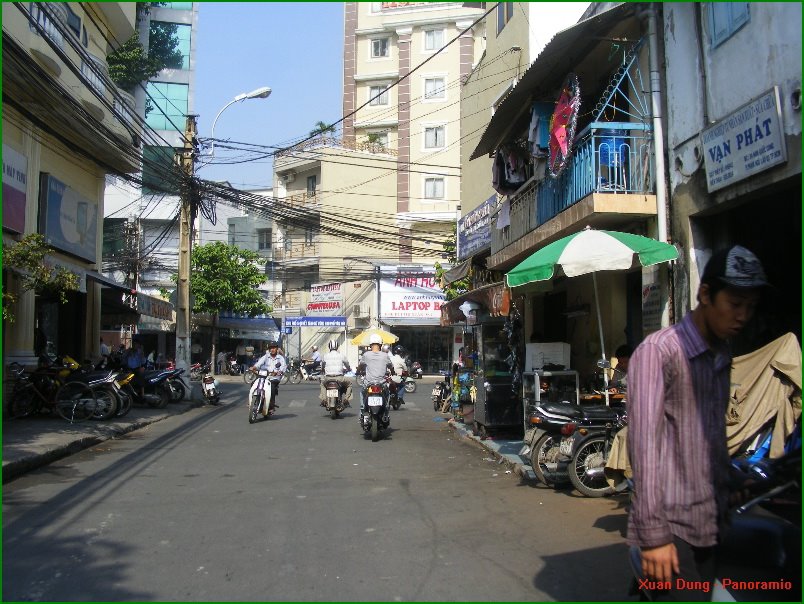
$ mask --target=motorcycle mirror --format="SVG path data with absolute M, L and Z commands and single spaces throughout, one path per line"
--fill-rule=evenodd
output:
M 597 367 L 603 369 L 607 369 L 611 368 L 611 363 L 607 360 L 601 359 L 597 361 Z

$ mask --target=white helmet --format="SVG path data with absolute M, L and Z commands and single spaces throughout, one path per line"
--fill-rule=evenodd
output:
M 313 345 L 312 348 L 313 351 L 317 351 L 318 350 L 318 346 L 317 345 Z
M 387 344 L 383 344 L 381 348 L 382 352 L 386 352 L 386 353 L 390 351 L 390 346 Z
M 333 339 L 329 341 L 328 346 L 329 351 L 333 351 L 337 350 L 339 345 L 338 341 Z
M 369 338 L 369 345 L 377 344 L 382 345 L 382 339 L 380 335 L 378 334 L 371 334 Z

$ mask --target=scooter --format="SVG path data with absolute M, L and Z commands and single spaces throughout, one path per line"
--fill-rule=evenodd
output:
M 310 372 L 308 372 L 307 367 L 302 362 L 299 366 L 299 373 L 302 381 L 319 381 L 322 375 L 321 370 L 321 365 L 315 368 Z M 291 379 L 291 383 L 295 383 Z
M 219 404 L 220 398 L 219 383 L 210 372 L 205 372 L 201 378 L 201 385 L 204 398 L 211 404 L 215 405 Z
M 171 392 L 166 382 L 172 370 L 158 371 L 146 372 L 139 378 L 144 382 L 143 395 L 144 396 L 140 397 L 137 379 L 133 371 L 124 372 L 124 379 L 127 378 L 127 373 L 131 373 L 132 376 L 121 390 L 131 397 L 132 401 L 137 403 L 144 404 L 156 408 L 165 408 L 172 398 Z
M 229 355 L 226 362 L 225 367 L 225 371 L 230 375 L 235 376 L 240 375 L 243 373 L 241 364 L 237 362 L 237 358 L 233 355 Z
M 266 369 L 261 369 L 257 371 L 257 377 L 250 390 L 249 401 L 249 424 L 255 423 L 260 415 L 267 419 L 273 414 L 273 410 L 270 404 L 275 395 L 273 391 L 274 384 L 269 378 L 277 374 L 274 372 L 270 372 Z
M 451 398 L 451 373 L 447 371 L 441 370 L 440 373 L 444 380 L 435 383 L 431 395 L 434 411 L 439 412 L 443 409 L 445 402 Z
M 389 394 L 388 389 L 385 383 L 370 383 L 363 386 L 363 394 L 364 406 L 361 410 L 360 417 L 360 423 L 362 428 L 365 433 L 370 433 L 372 442 L 378 442 L 380 435 L 380 431 L 388 428 L 390 424 Z
M 403 372 L 403 375 L 399 377 L 399 382 L 395 381 L 394 376 L 386 375 L 386 384 L 388 392 L 390 405 L 394 410 L 398 410 L 403 403 L 404 405 L 404 397 L 399 397 L 399 392 L 400 388 L 404 388 L 405 381 L 407 372 Z
M 622 408 L 617 416 L 606 422 L 603 430 L 598 429 L 584 435 L 579 431 L 572 436 L 572 453 L 567 469 L 570 481 L 575 489 L 586 497 L 600 497 L 614 493 L 615 489 L 607 482 L 605 474 L 605 468 L 616 434 L 628 424 L 627 415 Z
M 410 374 L 412 378 L 418 380 L 423 378 L 423 367 L 418 361 L 414 361 L 413 363 L 409 365 L 411 369 L 410 370 Z
M 173 369 L 171 374 L 167 379 L 167 385 L 171 392 L 173 402 L 178 402 L 184 399 L 187 392 L 191 391 L 191 386 L 186 382 L 186 378 L 184 375 L 184 369 Z
M 326 409 L 329 411 L 331 419 L 335 420 L 348 404 L 348 403 L 344 398 L 345 392 L 337 380 L 325 378 L 324 387 L 326 391 Z

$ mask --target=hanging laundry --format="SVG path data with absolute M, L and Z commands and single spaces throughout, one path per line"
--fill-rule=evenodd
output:
M 507 226 L 510 226 L 510 201 L 508 197 L 506 197 L 500 209 L 497 217 L 496 228 L 501 229 Z
M 543 158 L 549 155 L 550 120 L 554 107 L 549 103 L 537 102 L 532 105 L 531 123 L 528 132 L 528 149 L 530 154 L 535 158 Z

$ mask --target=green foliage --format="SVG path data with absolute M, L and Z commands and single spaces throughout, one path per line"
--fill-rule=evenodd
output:
M 451 300 L 471 290 L 471 276 L 466 277 L 442 287 L 447 301 Z M 443 243 L 444 254 L 449 262 L 454 265 L 457 261 L 456 227 L 454 226 L 449 238 Z M 435 277 L 437 282 L 442 283 L 444 275 L 446 271 L 439 262 L 435 262 Z
M 271 312 L 272 308 L 267 304 L 257 288 L 265 279 L 263 271 L 259 268 L 258 264 L 265 261 L 255 252 L 228 245 L 220 241 L 194 247 L 191 256 L 191 292 L 194 297 L 193 311 L 210 313 L 214 314 L 223 311 L 246 314 L 250 316 Z
M 153 22 L 150 26 L 149 37 L 149 49 L 147 53 L 139 40 L 139 34 L 136 33 L 117 49 L 106 55 L 110 78 L 122 89 L 130 92 L 134 90 L 137 85 L 152 78 L 164 68 L 182 68 L 182 54 L 178 48 L 177 25 L 170 23 Z
M 48 246 L 43 235 L 35 233 L 24 236 L 19 242 L 12 245 L 3 244 L 3 267 L 15 269 L 20 273 L 22 291 L 32 290 L 39 294 L 49 294 L 58 296 L 62 304 L 67 304 L 67 291 L 77 291 L 79 287 L 79 280 L 76 274 L 62 267 L 51 267 L 46 265 L 44 261 L 46 255 L 53 252 L 52 248 Z M 15 318 L 11 306 L 18 300 L 14 294 L 3 291 L 3 319 L 9 322 L 14 322 Z
M 309 136 L 313 137 L 321 135 L 328 133 L 335 133 L 337 128 L 332 124 L 328 124 L 322 121 L 318 121 L 315 125 L 314 129 L 310 131 Z

